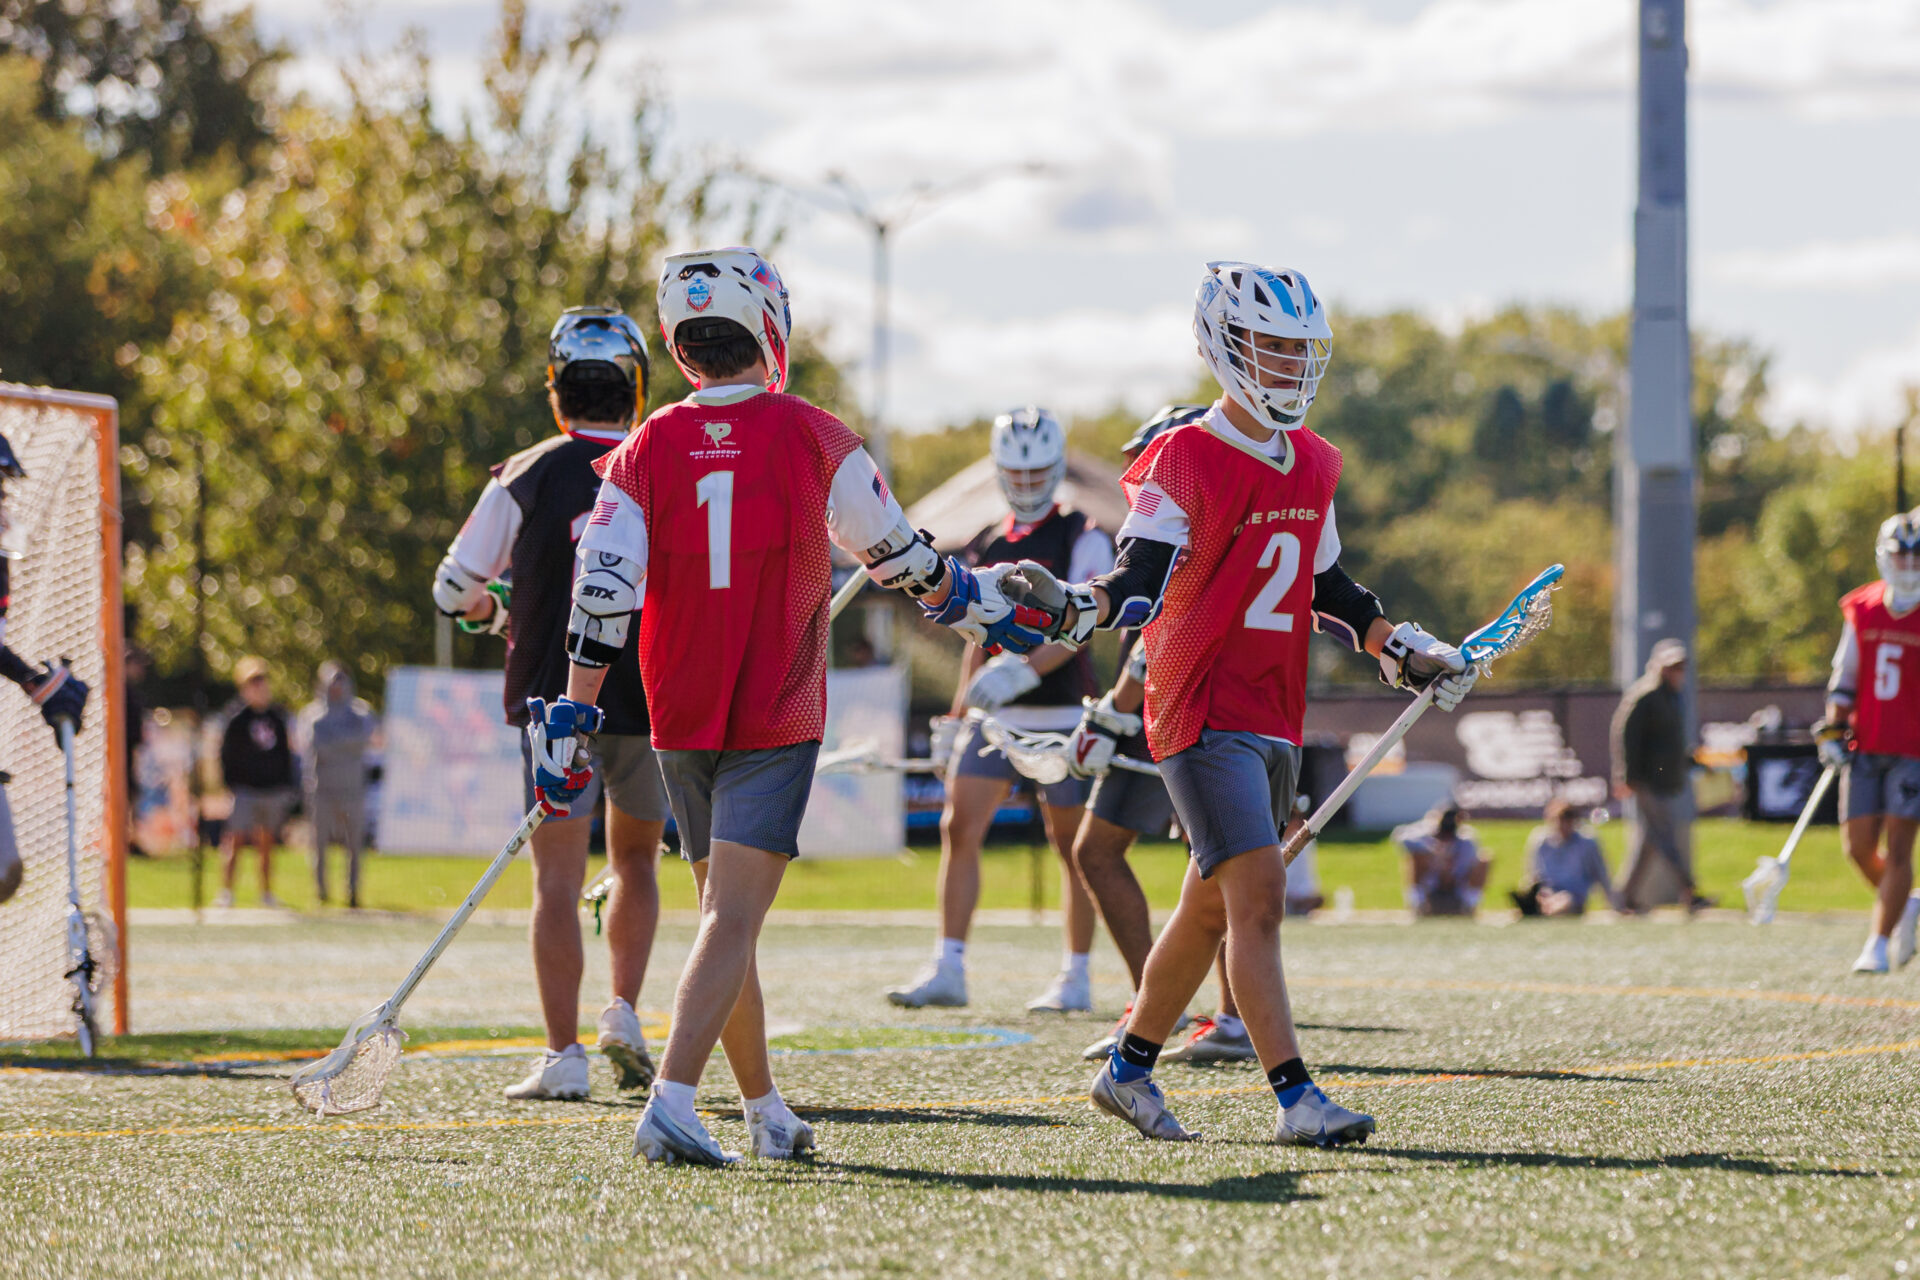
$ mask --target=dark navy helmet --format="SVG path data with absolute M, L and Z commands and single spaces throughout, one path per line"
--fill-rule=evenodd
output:
M 635 419 L 644 414 L 650 379 L 650 365 L 645 340 L 638 326 L 616 307 L 580 306 L 565 310 L 549 334 L 548 384 L 551 389 L 568 380 L 607 381 L 617 378 L 633 394 Z
M 1166 430 L 1195 421 L 1207 412 L 1209 406 L 1199 405 L 1165 405 L 1140 426 L 1133 435 L 1122 447 L 1123 453 L 1130 459 L 1136 458 L 1156 437 Z
M 0 478 L 23 479 L 27 476 L 25 471 L 4 435 L 0 435 Z

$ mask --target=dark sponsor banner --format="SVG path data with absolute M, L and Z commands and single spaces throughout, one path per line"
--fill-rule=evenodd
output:
M 1487 816 L 1535 816 L 1550 799 L 1561 797 L 1582 808 L 1606 804 L 1610 794 L 1609 726 L 1621 695 L 1611 690 L 1499 693 L 1482 684 L 1453 715 L 1430 711 L 1413 726 L 1404 741 L 1405 760 L 1444 763 L 1460 771 L 1455 799 L 1472 813 Z M 1822 715 L 1824 692 L 1820 685 L 1701 690 L 1698 699 L 1701 745 L 1708 758 L 1733 764 L 1747 745 L 1782 730 L 1803 729 Z M 1309 698 L 1305 725 L 1308 741 L 1343 748 L 1352 759 L 1391 724 L 1406 707 L 1405 697 L 1368 693 L 1322 693 Z

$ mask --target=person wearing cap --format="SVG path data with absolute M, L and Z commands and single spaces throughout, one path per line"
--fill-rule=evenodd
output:
M 1692 762 L 1683 697 L 1689 655 L 1683 642 L 1669 637 L 1654 644 L 1644 675 L 1626 690 L 1612 722 L 1611 739 L 1615 795 L 1628 801 L 1629 849 L 1622 876 L 1618 905 L 1622 911 L 1642 912 L 1657 904 L 1647 880 L 1656 865 L 1664 865 L 1678 883 L 1679 901 L 1695 912 L 1713 903 L 1698 893 L 1692 870 L 1690 773 Z M 1673 901 L 1668 895 L 1656 901 Z
M 222 777 L 234 800 L 222 841 L 222 888 L 214 901 L 217 908 L 232 907 L 241 844 L 250 840 L 260 852 L 260 906 L 277 908 L 280 904 L 271 891 L 272 855 L 278 834 L 289 818 L 298 796 L 288 711 L 274 701 L 266 660 L 250 655 L 236 663 L 233 674 L 240 696 L 228 711 L 220 749 Z

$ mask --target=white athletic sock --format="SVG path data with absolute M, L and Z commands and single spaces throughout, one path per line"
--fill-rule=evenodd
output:
M 1245 1026 L 1243 1021 L 1236 1015 L 1220 1012 L 1214 1015 L 1213 1020 L 1215 1027 L 1225 1035 L 1237 1038 L 1245 1035 Z
M 759 1098 L 748 1099 L 743 1096 L 743 1107 L 748 1111 L 765 1113 L 782 1111 L 787 1109 L 776 1085 L 770 1092 Z
M 653 1101 L 662 1107 L 668 1117 L 689 1126 L 697 1122 L 694 1107 L 697 1086 L 662 1080 L 655 1080 L 653 1087 Z
M 964 966 L 966 944 L 965 940 L 950 938 L 941 938 L 936 953 L 936 958 L 941 965 Z
M 1090 953 L 1067 953 L 1063 966 L 1063 974 L 1077 981 L 1088 981 L 1089 977 Z

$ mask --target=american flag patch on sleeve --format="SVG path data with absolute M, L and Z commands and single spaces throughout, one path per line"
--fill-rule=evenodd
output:
M 876 471 L 872 483 L 873 490 L 883 505 L 891 500 L 891 494 L 882 476 Z
M 618 509 L 615 501 L 607 499 L 597 500 L 594 506 L 588 522 L 589 526 L 610 526 Z
M 1157 511 L 1161 496 L 1158 491 L 1143 487 L 1135 493 L 1132 509 L 1144 516 L 1152 517 Z

